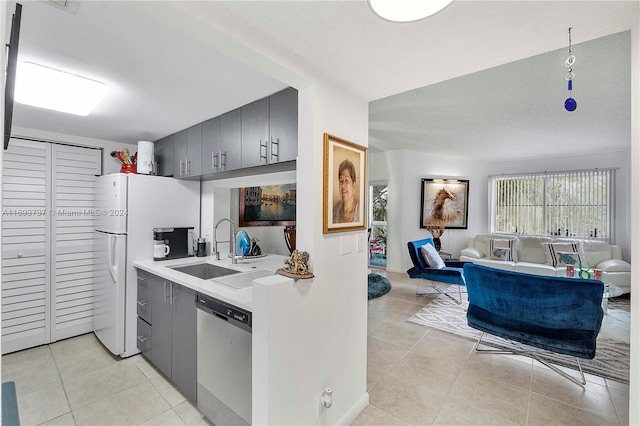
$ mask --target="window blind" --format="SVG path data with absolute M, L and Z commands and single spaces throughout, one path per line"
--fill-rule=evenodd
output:
M 534 173 L 494 176 L 489 179 L 494 188 L 490 192 L 493 196 L 494 216 L 492 226 L 494 232 L 503 232 L 538 235 L 558 235 L 570 237 L 595 238 L 610 241 L 613 234 L 613 221 L 615 169 L 598 169 L 592 170 Z

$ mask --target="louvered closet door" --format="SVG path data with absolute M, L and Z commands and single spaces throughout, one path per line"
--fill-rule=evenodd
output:
M 51 245 L 52 272 L 51 276 L 52 290 L 51 307 L 52 317 L 51 342 L 92 331 L 92 295 L 94 279 L 96 274 L 96 254 L 94 250 L 94 183 L 96 176 L 101 174 L 101 150 L 53 144 L 52 149 L 52 199 L 51 208 L 55 213 L 52 217 L 52 227 L 55 236 Z
M 48 210 L 50 193 L 49 181 L 50 171 L 50 144 L 12 139 L 4 155 L 3 181 L 2 252 L 2 352 L 7 353 L 49 342 L 50 332 L 49 281 L 50 215 Z

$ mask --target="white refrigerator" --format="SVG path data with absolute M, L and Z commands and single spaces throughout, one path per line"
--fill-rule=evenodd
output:
M 195 235 L 199 234 L 200 212 L 200 182 L 146 175 L 117 173 L 101 176 L 96 179 L 96 208 L 94 212 L 96 221 L 94 239 L 97 264 L 93 300 L 93 328 L 97 337 L 113 354 L 126 357 L 138 354 L 136 333 L 137 329 L 137 277 L 133 262 L 153 259 L 153 227 L 194 227 Z

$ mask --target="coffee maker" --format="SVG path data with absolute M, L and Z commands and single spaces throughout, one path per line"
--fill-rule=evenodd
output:
M 165 260 L 189 257 L 194 255 L 194 227 L 176 227 L 168 228 L 153 228 L 154 249 L 153 256 L 154 260 Z

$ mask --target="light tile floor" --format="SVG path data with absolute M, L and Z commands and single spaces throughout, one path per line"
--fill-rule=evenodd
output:
M 376 270 L 389 278 L 393 286 L 392 291 L 383 297 L 369 301 L 367 390 L 370 396 L 370 405 L 354 420 L 353 425 L 500 424 L 542 425 L 628 424 L 628 385 L 588 375 L 589 382 L 584 390 L 524 357 L 474 355 L 472 342 L 407 322 L 408 318 L 432 300 L 430 296 L 415 297 L 416 283 L 404 274 L 386 273 Z M 210 425 L 189 401 L 140 355 L 125 359 L 111 356 L 91 333 L 82 336 L 11 354 L 2 357 L 2 381 L 15 380 L 22 425 Z M 607 315 L 602 330 L 629 341 L 629 316 Z
M 472 349 L 475 343 L 405 321 L 432 300 L 431 296 L 419 297 L 415 296 L 416 282 L 405 275 L 375 269 L 371 272 L 387 275 L 392 284 L 392 290 L 385 296 L 369 301 L 368 318 L 368 368 L 367 387 L 371 404 L 354 420 L 353 425 L 473 425 L 515 424 L 520 425 L 583 425 L 587 424 L 616 425 L 628 424 L 628 409 L 629 389 L 628 385 L 587 375 L 588 382 L 585 388 L 577 386 L 538 363 L 524 357 L 503 355 L 476 355 Z M 610 310 L 603 323 L 602 331 L 629 342 L 629 313 L 616 314 Z
M 21 425 L 155 425 L 211 425 L 199 411 L 160 373 L 140 355 L 124 359 L 112 356 L 92 333 L 81 336 L 2 356 L 2 381 L 15 380 Z

